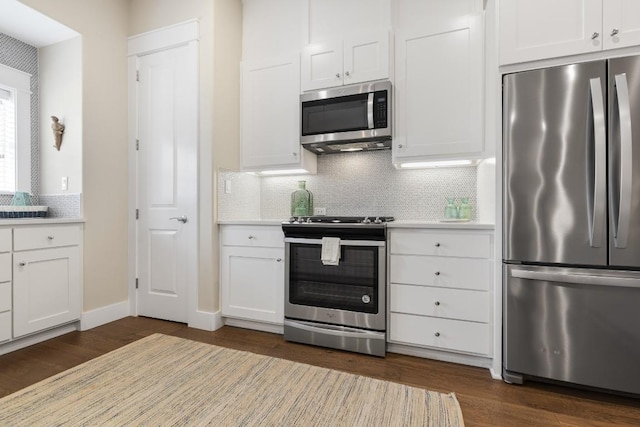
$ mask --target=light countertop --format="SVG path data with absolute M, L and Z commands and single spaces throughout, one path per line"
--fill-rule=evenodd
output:
M 417 228 L 440 229 L 470 229 L 493 230 L 495 229 L 495 224 L 472 222 L 450 222 L 430 221 L 408 220 L 398 220 L 387 223 L 387 228 Z M 254 219 L 252 220 L 220 220 L 216 222 L 220 225 L 254 225 L 258 226 L 281 225 L 284 220 L 280 219 Z
M 8 218 L 4 218 L 0 219 L 0 227 L 4 226 L 27 225 L 42 225 L 55 224 L 78 223 L 84 223 L 86 220 L 79 218 L 48 218 L 18 218 L 14 219 Z

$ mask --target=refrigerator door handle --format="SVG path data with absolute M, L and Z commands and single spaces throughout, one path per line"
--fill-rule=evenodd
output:
M 606 209 L 606 136 L 605 113 L 601 80 L 599 77 L 590 79 L 590 94 L 593 122 L 594 148 L 595 157 L 594 166 L 594 177 L 593 202 L 590 229 L 589 231 L 590 247 L 601 247 Z
M 631 213 L 632 185 L 632 127 L 629 94 L 626 73 L 615 75 L 615 84 L 620 122 L 620 178 L 619 201 L 619 212 L 617 220 L 617 226 L 614 230 L 614 240 L 616 248 L 627 248 Z
M 606 276 L 583 274 L 554 273 L 552 272 L 515 269 L 510 271 L 513 278 L 517 278 L 544 281 L 565 283 L 589 285 L 621 287 L 640 288 L 640 279 L 626 277 Z

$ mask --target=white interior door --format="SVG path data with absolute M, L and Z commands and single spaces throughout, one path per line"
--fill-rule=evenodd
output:
M 197 42 L 187 44 L 138 57 L 138 138 L 139 142 L 138 159 L 138 287 L 137 298 L 139 315 L 187 323 L 188 319 L 188 289 L 198 289 L 192 282 L 196 280 L 197 262 L 197 128 Z

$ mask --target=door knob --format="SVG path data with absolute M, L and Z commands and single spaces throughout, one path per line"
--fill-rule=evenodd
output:
M 184 215 L 183 215 L 179 217 L 172 217 L 168 219 L 172 220 L 176 220 L 183 223 L 187 223 L 188 222 L 188 218 Z

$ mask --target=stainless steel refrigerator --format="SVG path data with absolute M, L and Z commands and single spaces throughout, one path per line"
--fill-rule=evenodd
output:
M 503 302 L 503 375 L 507 382 L 521 383 L 525 378 L 550 380 L 640 395 L 640 56 L 597 61 L 508 74 L 503 78 L 503 237 Z

